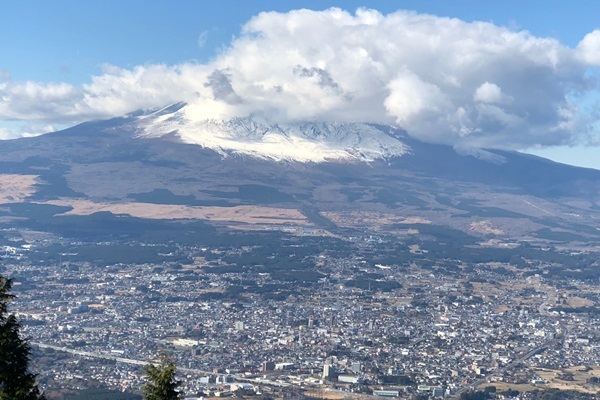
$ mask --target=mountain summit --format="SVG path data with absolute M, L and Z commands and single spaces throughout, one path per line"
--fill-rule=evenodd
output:
M 223 156 L 235 154 L 276 161 L 313 162 L 371 162 L 378 159 L 388 159 L 406 154 L 409 150 L 408 146 L 401 140 L 402 132 L 396 128 L 362 123 L 316 122 L 273 123 L 256 116 L 238 117 L 223 121 L 197 118 L 193 107 L 182 102 L 153 112 L 138 116 L 135 122 L 139 130 L 139 137 L 160 137 L 173 134 L 185 143 L 195 144 L 215 151 Z

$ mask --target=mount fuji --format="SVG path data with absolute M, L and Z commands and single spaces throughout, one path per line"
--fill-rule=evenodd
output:
M 153 138 L 173 134 L 185 143 L 194 144 L 213 150 L 223 156 L 235 154 L 276 161 L 309 162 L 369 162 L 379 159 L 388 159 L 408 153 L 408 147 L 402 142 L 397 130 L 389 127 L 379 127 L 362 123 L 314 122 L 284 123 L 272 123 L 263 118 L 254 116 L 238 117 L 227 120 L 198 120 L 194 115 L 193 107 L 180 103 L 137 117 L 134 123 L 139 131 L 138 137 Z
M 577 248 L 600 245 L 600 171 L 567 166 L 541 158 L 512 151 L 467 148 L 420 142 L 396 127 L 365 123 L 346 123 L 325 121 L 273 122 L 258 116 L 251 116 L 222 120 L 203 120 L 196 117 L 194 109 L 184 102 L 157 110 L 142 111 L 118 118 L 84 123 L 65 130 L 31 138 L 23 138 L 0 143 L 0 226 L 6 229 L 19 228 L 67 236 L 75 215 L 88 224 L 87 216 L 123 216 L 172 224 L 200 220 L 224 230 L 318 229 L 337 235 L 340 229 L 394 235 L 416 232 L 415 223 L 449 227 L 485 241 L 523 241 L 554 245 L 567 241 Z

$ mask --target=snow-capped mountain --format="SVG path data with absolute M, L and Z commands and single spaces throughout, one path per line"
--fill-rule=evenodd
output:
M 533 243 L 567 237 L 593 247 L 599 246 L 600 196 L 600 171 L 562 165 L 534 156 L 508 151 L 459 147 L 422 142 L 393 127 L 368 124 L 317 122 L 275 124 L 255 116 L 218 121 L 198 119 L 185 104 L 176 104 L 159 110 L 143 111 L 123 117 L 87 122 L 68 129 L 36 137 L 4 141 L 0 147 L 0 205 L 1 229 L 12 229 L 17 227 L 77 237 L 100 230 L 119 237 L 133 231 L 151 233 L 158 229 L 180 232 L 170 223 L 155 223 L 153 218 L 210 221 L 220 228 L 229 230 L 231 218 L 242 221 L 244 229 L 265 221 L 279 221 L 283 212 L 294 221 L 305 221 L 320 229 L 362 229 L 370 224 L 394 232 L 406 232 L 403 220 L 424 221 L 474 234 L 473 227 L 494 226 L 492 230 L 480 229 L 483 238 L 494 235 Z M 141 216 L 129 226 L 118 216 L 127 214 Z M 89 218 L 66 218 L 68 212 L 90 213 Z M 447 244 L 451 236 L 443 236 L 439 242 Z
M 136 121 L 138 136 L 151 138 L 175 134 L 183 143 L 195 144 L 215 151 L 224 156 L 236 154 L 277 161 L 314 162 L 318 163 L 332 161 L 353 162 L 358 161 L 367 162 L 401 156 L 409 152 L 408 146 L 400 140 L 397 134 L 398 130 L 361 123 L 316 122 L 272 123 L 262 118 L 254 116 L 232 118 L 225 121 L 198 119 L 186 104 L 178 104 L 147 114 L 138 116 Z

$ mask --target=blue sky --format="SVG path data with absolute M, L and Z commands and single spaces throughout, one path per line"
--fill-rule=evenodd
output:
M 360 7 L 378 10 L 383 16 L 399 10 L 412 10 L 441 17 L 457 18 L 465 22 L 484 21 L 511 32 L 527 31 L 536 39 L 553 38 L 566 48 L 575 49 L 585 35 L 599 28 L 600 1 L 505 1 L 431 1 L 427 0 L 399 1 L 233 1 L 208 2 L 200 1 L 121 1 L 107 0 L 100 2 L 52 0 L 2 2 L 0 16 L 0 99 L 8 99 L 0 108 L 0 128 L 14 135 L 40 132 L 45 129 L 55 129 L 93 117 L 100 117 L 128 109 L 102 105 L 82 113 L 67 108 L 70 97 L 80 99 L 87 96 L 85 85 L 91 85 L 94 77 L 106 77 L 115 87 L 114 92 L 121 92 L 113 76 L 122 76 L 140 66 L 208 66 L 222 72 L 224 64 L 228 73 L 219 76 L 238 90 L 238 80 L 231 59 L 236 54 L 231 47 L 242 48 L 244 35 L 240 28 L 263 10 L 284 13 L 301 8 L 321 11 L 333 7 L 340 7 L 352 14 Z M 532 140 L 517 140 L 515 132 L 503 133 L 502 140 L 515 141 L 514 149 L 539 148 L 533 152 L 561 161 L 600 169 L 600 148 L 588 146 L 585 140 L 565 139 L 578 136 L 578 132 L 564 133 L 555 140 L 540 139 L 541 129 L 554 129 L 533 120 Z M 593 135 L 593 116 L 598 89 L 587 89 L 577 102 L 585 106 L 588 120 L 586 125 L 571 124 L 570 130 L 585 129 Z M 394 110 L 386 98 L 388 112 L 426 139 L 438 140 L 418 132 L 435 126 L 423 125 L 424 117 L 411 115 L 404 120 L 405 110 Z M 63 106 L 44 113 L 46 105 L 32 104 L 31 121 L 27 117 L 27 102 L 36 96 L 50 102 L 65 102 Z M 306 65 L 304 75 L 323 71 L 336 78 L 334 65 L 330 69 Z M 487 80 L 488 86 L 480 85 L 478 94 L 491 93 L 505 88 Z M 419 75 L 419 87 L 428 88 L 436 84 L 426 80 L 416 68 L 410 73 Z M 580 84 L 574 72 L 555 78 L 564 80 L 570 85 Z M 493 100 L 499 104 L 501 98 L 518 100 L 518 92 L 505 94 L 502 90 Z M 596 65 L 577 65 L 576 70 L 587 69 L 588 76 L 596 76 Z M 47 113 L 68 110 L 70 118 L 52 117 Z M 476 143 L 494 146 L 502 141 L 486 139 Z M 398 83 L 396 79 L 386 87 L 397 84 L 406 89 L 406 80 Z M 493 125 L 469 126 L 473 132 Z M 261 26 L 271 28 L 270 21 L 263 21 Z M 127 103 L 127 97 L 114 102 Z M 548 94 L 557 91 L 554 87 L 548 89 Z M 424 110 L 422 116 L 428 115 L 432 110 Z M 338 111 L 335 118 L 345 118 Z M 573 61 L 568 59 L 564 65 L 571 65 Z M 16 112 L 14 104 L 22 107 Z
M 206 61 L 239 34 L 241 26 L 258 13 L 271 10 L 283 12 L 300 8 L 322 10 L 332 7 L 339 7 L 351 11 L 361 7 L 373 8 L 385 13 L 403 9 L 457 18 L 469 21 L 479 20 L 530 31 L 533 35 L 555 37 L 566 45 L 575 46 L 586 34 L 599 27 L 600 3 L 592 0 L 586 1 L 565 2 L 561 0 L 529 1 L 501 0 L 480 1 L 472 0 L 444 1 L 434 0 L 388 1 L 259 1 L 223 0 L 219 2 L 208 2 L 191 0 L 174 2 L 133 0 L 122 1 L 110 0 L 96 2 L 56 0 L 50 1 L 13 0 L 2 4 L 2 14 L 0 28 L 1 69 L 9 72 L 14 80 L 49 80 L 82 83 L 88 81 L 91 74 L 98 73 L 103 63 L 126 67 L 149 63 L 163 63 L 172 64 L 192 60 Z M 199 38 L 206 31 L 206 41 L 203 47 L 199 47 Z

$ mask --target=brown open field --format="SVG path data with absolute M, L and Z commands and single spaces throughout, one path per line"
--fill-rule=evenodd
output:
M 192 206 L 144 203 L 138 202 L 119 203 L 97 202 L 81 199 L 63 199 L 45 202 L 49 204 L 72 207 L 73 209 L 61 215 L 88 215 L 98 212 L 110 212 L 114 214 L 125 214 L 135 217 L 151 219 L 194 219 L 224 222 L 234 222 L 248 224 L 259 224 L 307 226 L 312 226 L 304 215 L 297 210 L 292 209 L 252 206 L 219 207 L 213 206 Z
M 346 397 L 341 394 L 332 392 L 322 391 L 307 391 L 303 393 L 307 396 L 321 399 L 336 400 L 340 400 L 345 398 Z
M 600 387 L 587 384 L 587 380 L 592 377 L 600 377 L 600 367 L 593 368 L 589 370 L 583 366 L 576 366 L 562 370 L 551 370 L 535 371 L 542 379 L 548 380 L 547 386 L 551 388 L 555 388 L 563 390 L 575 390 L 587 393 L 600 393 Z M 574 380 L 565 380 L 560 378 L 567 374 L 572 374 Z
M 588 299 L 583 298 L 575 296 L 573 297 L 568 297 L 566 301 L 567 301 L 567 305 L 570 307 L 576 307 L 593 306 L 594 302 Z
M 24 201 L 28 197 L 35 193 L 35 186 L 38 176 L 34 175 L 4 174 L 0 174 L 0 204 L 7 203 L 16 203 Z
M 479 386 L 479 389 L 483 390 L 486 386 L 494 386 L 497 388 L 497 392 L 503 392 L 509 390 L 516 390 L 520 392 L 526 392 L 533 391 L 537 389 L 542 389 L 545 385 L 540 385 L 540 387 L 536 387 L 535 385 L 529 384 L 518 384 L 502 382 L 487 382 L 484 384 Z
M 548 382 L 544 384 L 515 384 L 503 382 L 486 383 L 480 387 L 482 388 L 493 385 L 500 391 L 504 391 L 510 389 L 516 390 L 523 392 L 532 391 L 538 389 L 544 389 L 553 388 L 563 390 L 572 390 L 592 394 L 600 394 L 600 387 L 588 384 L 587 380 L 592 377 L 600 377 L 600 367 L 595 367 L 589 370 L 582 366 L 576 366 L 562 370 L 555 370 L 536 368 L 532 369 L 539 377 Z M 564 380 L 565 375 L 572 374 L 574 380 Z
M 487 220 L 482 220 L 480 221 L 474 221 L 469 224 L 469 229 L 472 231 L 483 234 L 501 235 L 505 233 L 502 230 L 495 227 L 491 221 Z
M 366 226 L 376 230 L 388 225 L 397 224 L 430 224 L 432 221 L 416 216 L 407 216 L 381 212 L 359 211 L 349 211 L 345 212 L 322 212 L 321 214 L 339 226 L 350 227 L 354 227 L 358 226 L 362 227 Z

